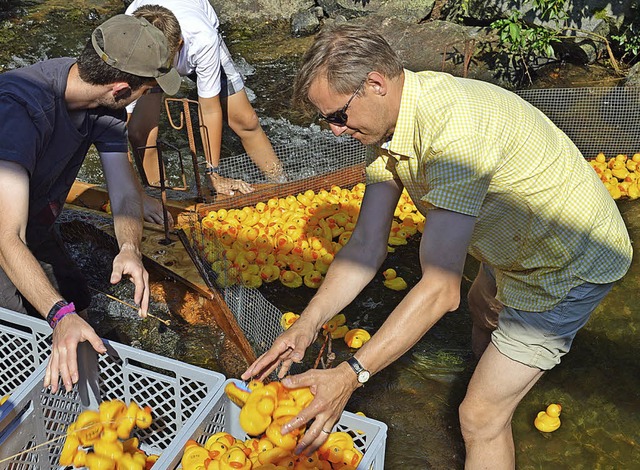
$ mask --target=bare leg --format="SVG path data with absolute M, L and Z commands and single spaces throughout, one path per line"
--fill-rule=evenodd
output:
M 496 329 L 498 324 L 498 316 L 503 307 L 502 305 L 495 297 L 497 291 L 495 279 L 484 271 L 482 264 L 468 294 L 468 302 L 473 324 L 472 335 L 472 349 L 477 358 L 481 357 L 484 351 L 489 344 L 492 331 Z
M 128 123 L 128 129 L 129 139 L 133 152 L 137 154 L 136 161 L 143 161 L 143 168 L 137 168 L 140 173 L 144 172 L 143 178 L 143 182 L 153 185 L 158 185 L 160 181 L 160 177 L 157 152 L 156 148 L 148 148 L 145 150 L 138 150 L 142 147 L 148 147 L 155 146 L 157 142 L 159 119 L 162 101 L 162 93 L 153 93 L 142 96 L 137 102 L 134 111 L 130 116 Z
M 279 181 L 283 176 L 282 167 L 279 160 L 274 151 L 268 138 L 260 125 L 258 118 L 247 97 L 244 89 L 239 92 L 232 95 L 226 98 L 228 122 L 232 130 L 238 135 L 247 154 L 251 157 L 254 162 L 270 180 Z
M 466 449 L 465 470 L 485 469 L 498 470 L 515 469 L 515 455 L 511 424 L 513 413 L 521 400 L 543 374 L 542 370 L 524 365 L 508 358 L 500 353 L 493 344 L 489 344 L 481 358 L 469 384 L 468 390 L 459 410 L 461 427 Z

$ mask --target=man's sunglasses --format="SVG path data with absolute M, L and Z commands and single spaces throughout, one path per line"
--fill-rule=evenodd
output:
M 348 117 L 346 112 L 349 106 L 352 101 L 357 95 L 361 90 L 366 81 L 365 78 L 351 96 L 345 105 L 340 109 L 327 115 L 326 116 L 320 113 L 319 118 L 325 121 L 330 124 L 338 126 L 346 126 L 347 121 Z

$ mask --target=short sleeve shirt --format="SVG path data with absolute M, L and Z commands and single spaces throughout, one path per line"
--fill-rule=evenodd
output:
M 197 75 L 197 83 L 198 97 L 209 98 L 219 95 L 221 91 L 221 43 L 218 31 L 219 20 L 211 4 L 205 0 L 136 0 L 126 9 L 126 14 L 131 14 L 142 5 L 159 5 L 171 10 L 180 24 L 182 36 L 184 43 L 173 65 L 181 76 L 188 76 L 194 73 Z
M 613 200 L 572 141 L 540 111 L 513 93 L 491 84 L 435 72 L 416 73 L 406 70 L 399 117 L 392 138 L 386 145 L 370 148 L 367 164 L 367 184 L 398 178 L 403 183 L 419 210 L 426 215 L 430 209 L 440 208 L 476 217 L 476 224 L 468 250 L 471 255 L 495 268 L 498 289 L 497 298 L 506 305 L 528 311 L 545 311 L 560 302 L 571 288 L 584 282 L 607 283 L 622 278 L 631 264 L 632 252 L 628 232 Z
M 46 61 L 0 74 L 0 159 L 19 163 L 28 171 L 30 179 L 29 224 L 49 225 L 53 223 L 62 207 L 90 146 L 94 144 L 100 153 L 127 151 L 126 114 L 124 110 L 110 110 L 102 107 L 69 113 L 64 99 L 69 71 L 76 60 L 69 58 L 61 58 Z

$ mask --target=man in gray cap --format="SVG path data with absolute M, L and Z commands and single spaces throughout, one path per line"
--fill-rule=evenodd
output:
M 140 307 L 140 316 L 146 316 L 149 300 L 148 274 L 143 265 L 140 247 L 142 231 L 142 214 L 141 189 L 127 157 L 126 106 L 158 84 L 167 94 L 176 94 L 180 85 L 180 76 L 171 66 L 172 57 L 163 33 L 145 20 L 126 15 L 117 15 L 96 28 L 79 58 L 57 58 L 0 74 L 0 241 L 0 306 L 16 311 L 38 314 L 47 319 L 53 330 L 53 344 L 44 384 L 57 392 L 59 377 L 68 391 L 78 379 L 77 344 L 88 340 L 98 353 L 107 351 L 94 330 L 78 313 L 89 307 L 91 297 L 82 275 L 66 253 L 53 226 L 90 146 L 95 145 L 100 157 L 109 193 L 119 251 L 113 262 L 110 282 L 116 285 L 123 277 L 129 277 L 135 285 L 134 300 Z

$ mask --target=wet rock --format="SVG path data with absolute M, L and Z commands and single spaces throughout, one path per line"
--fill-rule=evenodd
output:
M 433 10 L 436 0 L 388 0 L 380 3 L 382 3 L 376 13 L 377 15 L 396 18 L 405 21 L 418 23 L 427 19 Z
M 308 36 L 313 34 L 320 28 L 320 22 L 316 13 L 314 10 L 304 10 L 306 11 L 299 12 L 293 15 L 291 21 L 291 32 L 294 37 Z
M 295 14 L 306 9 L 314 8 L 315 4 L 314 0 L 289 0 L 285 1 L 279 0 L 210 0 L 220 19 L 223 22 L 238 20 L 273 19 L 289 19 Z
M 634 65 L 629 71 L 626 78 L 624 85 L 632 87 L 640 87 L 640 62 Z
M 470 78 L 480 79 L 512 88 L 511 76 L 505 66 L 490 68 L 488 64 L 475 55 L 476 51 L 475 46 L 483 41 L 488 41 L 485 30 L 444 21 L 432 21 L 420 24 L 415 23 L 411 24 L 395 18 L 387 18 L 378 15 L 374 15 L 351 21 L 361 23 L 379 32 L 386 39 L 401 58 L 405 67 L 414 71 L 430 70 L 447 72 L 457 76 L 466 76 Z M 497 58 L 490 58 L 495 62 Z
M 334 19 L 338 15 L 342 15 L 347 19 L 351 19 L 367 15 L 377 10 L 376 6 L 371 6 L 372 2 L 348 0 L 318 0 L 318 4 L 323 10 L 326 15 Z M 379 1 L 373 3 L 380 5 Z M 364 2 L 366 6 L 362 6 Z

